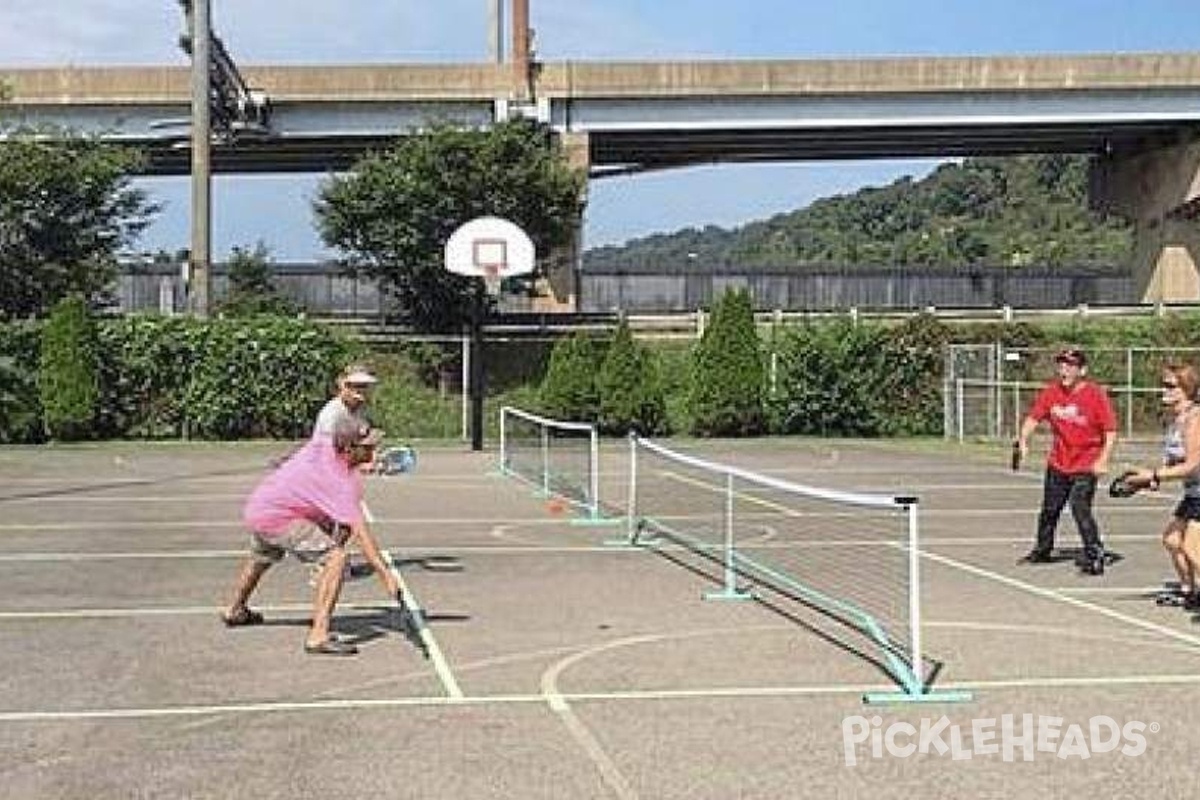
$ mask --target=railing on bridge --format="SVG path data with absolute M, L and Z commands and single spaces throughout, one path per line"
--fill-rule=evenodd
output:
M 1132 277 L 1111 268 L 938 269 L 877 267 L 804 269 L 788 268 L 730 268 L 688 271 L 667 267 L 631 269 L 609 268 L 580 271 L 577 312 L 603 314 L 687 314 L 710 306 L 724 289 L 748 288 L 759 311 L 792 314 L 908 314 L 928 308 L 955 309 L 960 315 L 993 319 L 1013 318 L 1029 311 L 1067 310 L 1071 314 L 1106 313 L 1103 307 L 1129 307 L 1136 297 Z M 370 278 L 344 276 L 335 263 L 277 263 L 272 265 L 278 290 L 312 315 L 372 319 L 396 316 L 388 298 Z M 172 313 L 183 308 L 183 287 L 177 264 L 126 264 L 118 281 L 116 310 Z M 534 312 L 531 298 L 505 295 L 499 308 L 503 312 Z M 228 290 L 228 274 L 223 264 L 213 270 L 213 303 L 218 303 Z

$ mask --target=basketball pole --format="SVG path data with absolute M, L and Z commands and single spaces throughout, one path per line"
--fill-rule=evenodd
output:
M 485 370 L 483 350 L 483 324 L 485 312 L 485 300 L 482 281 L 477 280 L 473 295 L 470 337 L 470 389 L 471 411 L 471 450 L 482 451 L 484 438 L 484 422 Z

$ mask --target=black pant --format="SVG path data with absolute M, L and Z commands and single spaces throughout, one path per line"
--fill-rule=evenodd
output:
M 1077 474 L 1067 474 L 1048 467 L 1045 473 L 1043 497 L 1037 532 L 1037 551 L 1047 554 L 1053 549 L 1057 523 L 1064 505 L 1069 501 L 1072 514 L 1084 545 L 1085 553 L 1090 557 L 1096 557 L 1104 552 L 1097 524 L 1091 511 L 1097 483 L 1096 475 L 1091 473 Z

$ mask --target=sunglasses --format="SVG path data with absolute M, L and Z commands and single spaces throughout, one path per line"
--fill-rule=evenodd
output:
M 1179 384 L 1177 382 L 1169 381 L 1163 381 L 1160 386 L 1164 389 L 1175 389 L 1179 388 Z

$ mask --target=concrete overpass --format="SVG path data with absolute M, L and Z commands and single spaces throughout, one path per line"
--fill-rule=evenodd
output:
M 1200 53 L 1113 56 L 662 62 L 559 62 L 537 65 L 526 98 L 516 97 L 508 64 L 252 67 L 242 70 L 250 84 L 266 91 L 272 105 L 271 135 L 214 148 L 214 170 L 228 172 L 341 170 L 366 151 L 433 117 L 480 125 L 514 109 L 540 117 L 561 132 L 587 138 L 587 159 L 593 174 L 727 162 L 1072 152 L 1125 154 L 1188 138 L 1200 131 L 1200 57 Z M 148 147 L 150 174 L 186 174 L 189 166 L 182 130 L 163 123 L 186 120 L 191 110 L 187 67 L 103 68 L 0 69 L 13 88 L 12 103 L 3 116 L 33 123 L 54 122 Z
M 514 81 L 511 66 L 503 64 L 257 67 L 242 70 L 250 84 L 266 91 L 272 107 L 269 135 L 214 146 L 213 167 L 220 172 L 308 172 L 344 169 L 359 156 L 433 117 L 479 126 L 515 112 L 546 120 L 561 134 L 573 160 L 594 176 L 710 163 L 1066 152 L 1095 155 L 1093 201 L 1134 218 L 1138 227 L 1138 272 L 1148 300 L 1200 299 L 1200 224 L 1200 53 L 1038 57 L 649 62 L 558 62 L 533 65 L 527 84 Z M 184 131 L 163 124 L 188 119 L 190 97 L 187 67 L 0 69 L 0 78 L 12 86 L 12 102 L 2 111 L 5 121 L 61 124 L 145 147 L 149 152 L 148 174 L 186 174 L 190 165 Z

